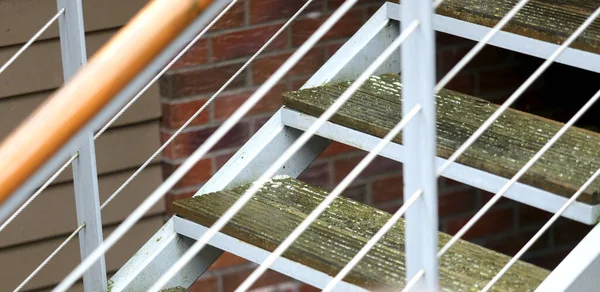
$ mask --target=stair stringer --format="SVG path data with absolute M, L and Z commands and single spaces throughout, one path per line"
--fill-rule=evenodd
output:
M 221 190 L 229 186 L 239 185 L 255 181 L 301 135 L 302 131 L 286 126 L 282 123 L 281 108 L 212 178 L 198 191 L 197 195 Z M 183 253 L 193 244 L 193 240 L 177 233 L 173 227 L 173 217 L 137 252 L 110 280 L 109 287 L 111 292 L 122 291 L 143 291 L 147 289 L 178 260 Z M 170 281 L 167 287 L 188 287 L 195 282 L 224 251 L 208 245 L 179 273 Z M 315 136 L 290 159 L 276 174 L 297 178 L 321 152 L 330 144 L 330 140 L 321 137 Z

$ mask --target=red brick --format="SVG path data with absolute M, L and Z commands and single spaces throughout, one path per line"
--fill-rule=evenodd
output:
M 161 121 L 163 126 L 172 129 L 178 129 L 202 107 L 206 103 L 206 99 L 197 99 L 179 103 L 162 103 L 162 117 Z M 208 123 L 210 118 L 210 108 L 206 107 L 190 124 L 192 126 Z
M 269 38 L 271 38 L 280 27 L 280 25 L 274 25 L 270 26 L 242 30 L 216 36 L 211 39 L 212 47 L 212 61 L 220 61 L 238 58 L 246 56 L 250 56 L 255 53 L 258 49 L 264 45 Z M 265 51 L 270 51 L 278 49 L 282 49 L 286 47 L 287 38 L 287 34 L 283 33 L 279 37 L 274 40 Z
M 514 256 L 532 237 L 537 231 L 522 231 L 517 234 L 511 235 L 493 240 L 484 244 L 485 247 L 510 256 Z M 542 237 L 527 251 L 529 252 L 533 251 L 533 252 L 542 250 L 549 247 L 549 235 L 547 234 L 542 235 Z
M 212 175 L 212 159 L 202 159 L 176 184 L 175 188 L 183 188 L 198 185 L 207 181 Z M 181 164 L 176 164 L 176 165 L 164 162 L 162 164 L 163 171 L 163 175 L 165 179 L 173 173 Z
M 370 4 L 380 6 L 387 2 L 386 0 L 360 0 L 354 5 L 357 6 L 368 5 Z M 328 0 L 328 7 L 330 10 L 338 8 L 343 2 L 344 4 L 344 0 Z M 389 2 L 393 2 L 395 1 L 391 1 Z M 397 0 L 396 3 L 398 2 Z
M 297 12 L 305 3 L 305 1 L 289 0 L 251 0 L 249 7 L 250 23 L 253 24 L 280 19 L 283 20 L 287 20 Z M 323 7 L 323 0 L 317 0 L 312 3 L 304 10 L 303 14 L 314 12 L 321 11 Z
M 321 40 L 328 40 L 340 38 L 346 38 L 352 36 L 364 23 L 364 18 L 361 10 L 351 10 L 327 32 Z M 297 21 L 293 23 L 291 28 L 292 32 L 292 46 L 297 47 L 303 44 L 330 15 L 324 15 L 317 18 L 309 18 Z
M 256 133 L 270 118 L 271 117 L 257 117 L 259 118 L 255 118 L 253 122 L 253 130 L 252 134 Z
M 323 290 L 318 288 L 302 283 L 299 288 L 299 292 L 318 292 Z
M 230 65 L 199 69 L 189 70 L 182 72 L 172 73 L 167 75 L 161 79 L 161 96 L 168 98 L 176 98 L 214 92 L 218 90 L 233 74 L 241 68 L 242 64 L 233 64 Z M 228 87 L 228 89 L 238 88 L 245 85 L 245 74 L 241 73 Z
M 379 156 L 373 160 L 359 176 L 361 178 L 381 174 L 389 174 L 392 172 L 400 173 L 401 169 L 401 164 L 392 160 Z M 364 157 L 364 153 L 363 155 L 347 158 L 341 158 L 334 161 L 334 178 L 336 183 L 339 183 L 360 161 Z
M 514 222 L 514 212 L 512 208 L 504 208 L 506 209 L 492 210 L 490 211 L 481 218 L 463 237 L 463 239 L 473 239 L 500 233 L 511 229 Z M 471 216 L 449 220 L 447 223 L 447 233 L 454 234 L 460 230 L 468 221 Z
M 228 268 L 240 265 L 245 263 L 249 262 L 243 258 L 237 256 L 233 254 L 226 252 L 224 252 L 209 268 L 208 270 L 210 271 Z
M 358 202 L 365 203 L 367 202 L 367 192 L 366 187 L 368 187 L 364 184 L 362 184 L 356 186 L 347 188 L 342 194 L 343 196 Z
M 502 197 L 494 204 L 492 208 L 503 208 L 507 206 L 517 206 L 518 204 L 517 202 L 512 200 L 505 197 Z M 484 191 L 483 190 L 480 194 L 482 206 L 488 202 L 495 194 Z
M 522 227 L 530 225 L 534 225 L 539 226 L 547 221 L 551 218 L 552 214 L 546 211 L 541 210 L 524 204 L 519 204 L 518 206 L 519 222 L 519 226 Z
M 171 68 L 171 70 L 179 69 L 187 67 L 191 67 L 206 63 L 208 62 L 208 43 L 206 39 L 201 39 L 185 53 Z
M 346 42 L 341 42 L 339 43 L 331 44 L 327 46 L 326 47 L 326 54 L 327 58 L 329 58 L 335 54 L 344 44 Z
M 330 177 L 329 167 L 329 163 L 313 163 L 305 170 L 302 173 L 299 177 L 299 179 L 313 186 L 323 187 L 327 187 L 329 185 Z
M 190 287 L 188 289 L 189 292 L 198 292 L 215 291 L 219 291 L 218 288 L 218 277 L 212 276 L 203 276 L 199 279 Z
M 246 0 L 242 0 L 235 4 L 218 22 L 212 27 L 210 31 L 215 31 L 225 29 L 229 29 L 242 26 L 245 24 L 245 12 Z
M 571 249 L 564 250 L 555 250 L 551 252 L 538 255 L 536 257 L 527 259 L 527 261 L 533 264 L 546 269 L 552 270 L 570 253 Z
M 447 89 L 452 90 L 466 94 L 473 95 L 475 92 L 475 75 L 468 73 L 460 73 L 454 77 L 445 87 Z
M 571 244 L 575 244 L 581 241 L 591 230 L 595 226 L 590 226 L 567 219 L 562 219 L 558 221 L 554 227 L 554 241 L 555 245 Z
M 328 157 L 332 156 L 353 151 L 357 151 L 357 149 L 351 146 L 334 141 L 320 154 L 319 158 L 320 157 Z
M 439 217 L 463 213 L 474 210 L 476 199 L 476 189 L 467 189 L 469 190 L 455 191 L 439 195 L 438 200 L 438 213 Z
M 229 274 L 223 275 L 223 292 L 233 291 L 250 275 L 254 268 L 238 271 Z M 282 283 L 292 281 L 289 277 L 278 273 L 271 270 L 268 270 L 259 278 L 251 288 L 257 288 L 269 286 Z
M 193 130 L 179 134 L 165 149 L 163 153 L 164 156 L 171 159 L 178 159 L 187 157 L 195 151 L 199 147 L 215 132 L 218 126 L 197 130 Z M 242 122 L 233 127 L 212 149 L 213 150 L 240 146 L 248 140 L 249 136 L 249 124 L 246 122 Z M 166 141 L 172 134 L 161 132 L 162 141 Z
M 436 49 L 443 49 L 449 47 L 454 47 L 461 46 L 472 47 L 474 46 L 476 42 L 463 38 L 448 34 L 439 32 L 436 32 L 436 43 L 438 48 Z
M 226 119 L 238 109 L 255 91 L 254 90 L 235 94 L 221 95 L 215 100 L 214 107 L 214 119 L 219 120 Z M 281 84 L 274 87 L 252 108 L 248 114 L 258 114 L 274 112 L 281 107 L 282 94 L 286 91 L 286 85 Z
M 252 74 L 254 83 L 259 84 L 265 81 L 293 54 L 291 53 L 282 53 L 272 56 L 262 57 L 257 59 L 252 66 Z M 296 66 L 290 70 L 286 76 L 310 75 L 317 71 L 324 63 L 325 61 L 323 48 L 314 48 L 305 55 Z
M 403 179 L 401 175 L 395 176 L 377 180 L 372 183 L 372 199 L 374 204 L 384 203 L 385 202 L 398 200 L 403 198 Z
M 487 94 L 499 92 L 514 91 L 524 82 L 531 72 L 527 72 L 520 66 L 510 66 L 512 67 L 485 70 L 480 73 L 479 84 L 481 94 Z

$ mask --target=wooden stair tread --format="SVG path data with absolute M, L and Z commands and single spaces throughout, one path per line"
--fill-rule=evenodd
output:
M 366 205 L 342 197 L 337 199 L 283 255 L 287 258 L 333 276 L 351 259 L 392 215 Z M 298 180 L 287 177 L 276 177 L 265 185 L 227 225 L 221 232 L 269 251 L 273 251 L 308 215 L 327 195 L 326 191 L 308 185 Z M 461 240 L 450 249 L 442 259 L 440 265 L 440 282 L 445 291 L 470 291 L 484 286 L 508 261 L 509 257 Z M 404 254 L 404 222 L 400 221 L 390 231 L 344 280 L 368 289 L 396 289 L 404 286 L 405 259 Z M 173 202 L 174 213 L 204 226 L 211 226 L 243 193 L 250 185 L 247 185 Z M 550 272 L 525 262 L 518 262 L 495 286 L 494 291 L 507 291 L 519 286 L 519 291 L 531 291 L 541 283 Z M 440 247 L 451 238 L 448 234 L 439 233 Z
M 560 128 L 563 124 L 509 108 L 458 160 L 459 163 L 510 179 Z M 559 141 L 518 181 L 566 197 L 571 197 L 600 166 L 600 134 L 579 128 L 570 128 Z M 395 73 L 371 77 L 332 118 L 332 122 L 378 137 L 384 137 L 401 119 L 401 77 Z M 447 159 L 498 107 L 483 100 L 449 90 L 442 90 L 436 98 L 437 108 L 438 146 L 437 155 Z M 288 107 L 315 116 L 322 114 L 341 94 L 350 85 L 350 81 L 290 92 L 284 94 L 283 104 Z M 589 204 L 597 204 L 600 187 L 600 180 L 595 180 L 577 200 Z M 398 143 L 403 142 L 400 135 L 393 140 Z
M 560 44 L 570 36 L 600 5 L 597 1 L 589 0 L 531 0 L 502 30 L 553 43 Z M 435 12 L 439 14 L 489 27 L 492 27 L 517 4 L 520 0 L 446 0 Z M 598 54 L 600 53 L 600 21 L 596 20 L 570 47 Z

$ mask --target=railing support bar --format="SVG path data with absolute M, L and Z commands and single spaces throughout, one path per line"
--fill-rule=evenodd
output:
M 404 165 L 404 186 L 405 202 L 409 201 L 411 194 L 415 194 L 419 189 L 423 189 L 423 194 L 406 213 L 406 255 L 407 279 L 410 279 L 421 270 L 425 270 L 425 276 L 414 286 L 416 291 L 438 291 L 438 261 L 436 255 L 438 246 L 437 239 L 438 220 L 437 215 L 437 186 L 435 172 L 436 138 L 436 118 L 433 89 L 435 84 L 435 38 L 432 23 L 433 10 L 430 1 L 414 0 L 405 0 L 401 13 L 403 31 L 414 21 L 419 21 L 420 25 L 412 35 L 406 41 L 401 51 L 403 85 L 402 89 L 403 101 L 403 115 L 407 115 L 409 111 L 419 104 L 423 109 L 403 131 L 403 139 L 407 155 L 407 159 Z
M 85 228 L 79 233 L 80 252 L 82 260 L 88 257 L 91 252 L 101 244 L 103 239 L 97 173 L 93 132 L 88 130 L 78 149 L 79 156 L 72 163 L 77 219 L 79 225 L 85 224 Z M 65 12 L 59 19 L 59 26 L 63 71 L 63 75 L 66 83 L 80 68 L 87 61 L 87 57 L 81 0 L 57 0 L 58 10 L 65 8 Z M 103 256 L 84 274 L 83 278 L 85 291 L 107 291 L 107 281 L 105 260 Z

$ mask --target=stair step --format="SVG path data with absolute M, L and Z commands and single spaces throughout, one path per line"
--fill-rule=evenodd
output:
M 558 131 L 563 124 L 520 111 L 509 109 L 457 160 L 459 163 L 509 179 Z M 600 166 L 600 134 L 579 128 L 571 128 L 563 136 L 519 181 L 525 184 L 565 197 L 571 197 L 576 191 Z M 380 138 L 386 135 L 401 118 L 401 77 L 395 73 L 371 77 L 360 89 L 332 118 L 331 122 Z M 437 156 L 447 158 L 499 107 L 484 100 L 449 90 L 442 90 L 436 98 L 437 107 L 438 147 Z M 331 105 L 350 84 L 350 81 L 284 93 L 283 104 L 288 107 L 317 117 Z M 600 189 L 600 180 L 595 180 L 577 200 L 586 204 L 598 204 L 598 193 Z M 403 142 L 400 135 L 393 140 L 398 143 Z
M 590 0 L 531 0 L 502 30 L 553 43 L 561 43 L 569 37 L 600 5 L 598 1 Z M 435 13 L 489 27 L 493 26 L 517 4 L 520 0 L 445 0 Z M 600 54 L 600 22 L 597 20 L 575 41 L 571 47 L 590 52 Z
M 286 258 L 333 276 L 339 272 L 343 267 L 392 215 L 346 198 L 339 197 L 284 254 Z M 265 185 L 254 197 L 228 224 L 221 232 L 268 251 L 273 251 L 308 215 L 323 199 L 328 193 L 324 190 L 310 186 L 301 181 L 287 177 L 276 177 Z M 466 291 L 483 287 L 502 267 L 508 261 L 509 257 L 464 241 L 459 241 L 442 259 L 440 265 L 440 282 L 445 291 Z M 396 225 L 344 280 L 367 289 L 398 288 L 405 286 L 404 225 L 403 221 L 399 221 Z M 175 214 L 204 226 L 211 226 L 243 193 L 250 185 L 246 185 L 231 189 L 180 200 L 173 203 Z M 532 290 L 543 281 L 549 272 L 525 262 L 518 262 L 503 278 L 495 288 L 495 291 L 507 291 L 518 287 L 523 291 Z M 439 233 L 440 247 L 451 238 L 448 234 Z

